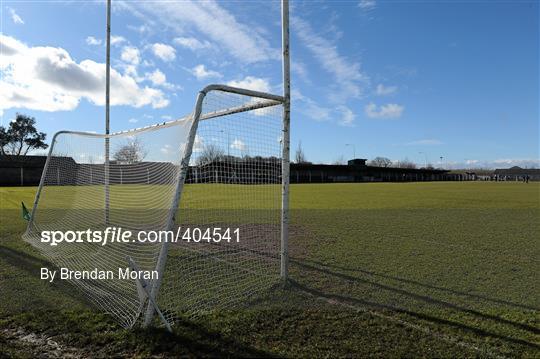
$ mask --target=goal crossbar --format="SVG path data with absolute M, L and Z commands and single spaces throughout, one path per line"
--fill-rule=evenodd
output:
M 199 92 L 205 95 L 212 91 L 220 91 L 261 98 L 262 100 L 256 102 L 210 112 L 201 114 L 198 121 L 202 121 L 232 114 L 270 107 L 285 103 L 283 97 L 267 93 L 232 87 L 224 85 L 213 84 L 206 87 Z M 177 119 L 146 126 L 120 131 L 114 132 L 110 134 L 103 134 L 92 132 L 65 130 L 58 131 L 54 134 L 51 142 L 54 143 L 55 138 L 59 135 L 64 134 L 73 134 L 91 137 L 108 138 L 124 134 L 135 134 L 139 132 L 169 127 L 192 118 L 192 114 Z
M 270 107 L 285 103 L 285 98 L 278 95 L 220 84 L 212 84 L 203 88 L 199 93 L 193 114 L 187 115 L 177 119 L 147 126 L 107 134 L 103 134 L 92 132 L 65 130 L 58 131 L 53 135 L 43 173 L 45 173 L 48 167 L 50 157 L 53 152 L 55 143 L 58 136 L 65 134 L 76 135 L 106 139 L 116 137 L 120 135 L 133 135 L 141 132 L 157 130 L 177 125 L 179 123 L 192 119 L 196 122 L 238 113 Z M 260 98 L 260 101 L 223 109 L 206 113 L 202 113 L 202 104 L 205 96 L 212 91 L 219 91 L 253 97 Z M 30 228 L 33 222 L 33 217 L 40 195 L 41 190 L 43 186 L 44 176 L 42 176 L 30 216 L 29 222 L 27 228 Z
M 46 181 L 51 165 L 51 158 L 58 158 L 57 143 L 61 135 L 85 138 L 105 139 L 113 141 L 118 138 L 127 138 L 142 135 L 172 127 L 187 125 L 189 129 L 182 156 L 178 161 L 178 173 L 174 195 L 170 203 L 167 218 L 162 229 L 172 230 L 177 219 L 176 213 L 181 201 L 184 186 L 190 167 L 190 162 L 198 131 L 199 122 L 246 113 L 251 113 L 255 117 L 245 117 L 255 119 L 259 117 L 263 120 L 265 112 L 259 112 L 278 106 L 283 107 L 286 102 L 284 97 L 267 93 L 223 85 L 214 84 L 206 87 L 200 91 L 192 114 L 183 117 L 179 119 L 145 127 L 108 134 L 74 131 L 58 131 L 53 137 L 38 190 L 35 199 L 27 229 L 24 236 L 26 240 L 40 249 L 44 248 L 37 243 L 38 232 L 41 228 L 41 224 L 36 226 L 36 213 L 39 214 L 40 199 L 45 185 L 49 185 Z M 157 308 L 157 301 L 165 270 L 169 248 L 169 243 L 165 242 L 161 244 L 154 270 L 158 273 L 158 279 L 147 283 L 142 283 L 148 298 L 144 312 L 144 326 L 150 325 Z M 218 108 L 205 108 L 205 101 L 210 94 L 238 95 L 239 104 L 223 106 L 218 101 Z M 107 295 L 106 289 L 94 288 L 94 297 L 103 297 Z M 133 321 L 129 321 L 125 326 L 132 326 L 140 313 L 139 309 Z M 288 134 L 282 133 L 280 142 L 280 146 L 284 145 L 283 140 Z M 283 147 L 280 155 L 282 159 L 282 166 L 289 162 L 283 161 Z M 108 213 L 109 204 L 107 196 L 105 207 Z M 283 254 L 287 251 L 282 248 L 280 252 L 284 261 Z M 157 311 L 163 322 L 163 315 Z M 105 166 L 115 165 L 106 162 Z M 105 223 L 109 225 L 108 216 Z M 45 255 L 52 254 L 46 250 Z M 251 270 L 252 275 L 258 273 Z M 227 148 L 233 146 L 228 143 Z M 106 182 L 110 177 L 105 177 Z M 108 182 L 104 184 L 108 186 Z
M 181 171 L 180 176 L 169 216 L 168 229 L 171 229 L 175 222 L 175 214 L 181 199 L 182 192 L 187 173 L 199 122 L 201 119 L 209 119 L 249 111 L 260 109 L 285 103 L 285 98 L 277 95 L 246 89 L 217 84 L 213 84 L 207 86 L 199 92 L 193 114 L 193 123 L 181 166 Z M 267 100 L 262 102 L 258 101 L 242 105 L 211 112 L 205 115 L 202 114 L 203 107 L 203 103 L 207 95 L 213 91 L 218 91 Z M 153 284 L 150 294 L 150 300 L 156 297 L 160 288 L 168 254 L 169 242 L 164 242 L 161 248 L 156 269 L 160 276 Z M 147 309 L 143 326 L 147 326 L 151 323 L 155 309 L 149 302 Z
M 71 281 L 96 305 L 116 318 L 126 328 L 132 327 L 144 313 L 143 326 L 150 325 L 156 311 L 168 329 L 178 313 L 191 313 L 224 305 L 244 294 L 251 298 L 254 292 L 268 288 L 270 283 L 257 274 L 262 271 L 272 281 L 279 276 L 285 282 L 288 277 L 288 255 L 290 122 L 289 0 L 281 0 L 283 95 L 278 95 L 219 84 L 210 85 L 199 91 L 193 112 L 183 118 L 131 130 L 109 133 L 109 45 L 107 50 L 106 119 L 105 134 L 61 130 L 53 136 L 24 238 L 57 266 L 71 266 L 83 270 L 100 266 L 109 269 L 125 264 L 127 257 L 131 269 L 155 270 L 160 276 L 149 281 Z M 232 212 L 241 207 L 242 213 L 236 215 L 247 234 L 246 251 L 237 251 L 221 246 L 202 248 L 203 255 L 196 255 L 182 246 L 170 247 L 168 242 L 145 246 L 129 244 L 109 249 L 87 245 L 77 248 L 65 245 L 54 247 L 40 241 L 40 230 L 47 229 L 103 228 L 111 224 L 141 230 L 147 227 L 170 230 L 175 224 L 178 209 L 184 223 L 210 225 L 219 217 L 219 223 L 229 223 L 230 218 L 222 208 L 211 207 L 224 198 L 233 199 Z M 193 196 L 203 192 L 196 205 L 206 204 L 210 211 L 203 216 L 187 214 L 181 196 L 186 189 Z M 232 266 L 239 266 L 246 274 L 222 273 L 221 257 Z M 150 146 L 152 158 L 145 161 L 139 141 Z M 110 1 L 107 2 L 107 46 L 110 38 Z M 168 280 L 162 283 L 168 256 L 171 263 L 167 265 Z M 118 146 L 110 162 L 110 149 Z M 264 253 L 253 259 L 248 253 Z M 121 145 L 128 150 L 117 155 Z M 205 146 L 210 150 L 206 154 L 200 150 Z M 197 184 L 185 189 L 184 183 Z M 221 259 L 209 262 L 212 257 Z M 197 187 L 199 183 L 209 187 Z M 279 210 L 278 216 L 271 210 Z

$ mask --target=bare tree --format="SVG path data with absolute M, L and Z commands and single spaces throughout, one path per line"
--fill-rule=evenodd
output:
M 222 148 L 214 144 L 208 144 L 203 146 L 203 149 L 196 161 L 197 165 L 201 165 L 210 163 L 221 160 L 225 158 L 225 154 Z
M 416 164 L 415 163 L 408 160 L 408 158 L 403 159 L 405 160 L 398 161 L 397 166 L 399 168 L 411 169 L 415 169 L 416 168 Z
M 301 141 L 300 141 L 297 148 L 295 155 L 295 162 L 298 163 L 306 163 L 309 161 L 307 161 L 303 150 L 302 147 Z
M 377 157 L 368 163 L 372 166 L 379 167 L 390 167 L 392 163 L 392 162 L 389 158 L 383 157 Z
M 146 157 L 147 153 L 142 144 L 138 139 L 133 139 L 135 140 L 130 140 L 125 144 L 121 146 L 117 149 L 113 155 L 113 159 L 122 164 L 131 164 L 135 163 L 140 162 Z

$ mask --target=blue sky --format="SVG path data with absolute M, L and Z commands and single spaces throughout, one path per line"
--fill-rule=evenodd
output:
M 394 160 L 408 159 L 423 165 L 425 160 L 438 166 L 442 155 L 444 167 L 480 167 L 539 166 L 539 3 L 535 1 L 393 1 L 360 0 L 356 1 L 291 1 L 292 90 L 292 154 L 300 141 L 309 161 L 324 163 L 351 158 L 354 150 L 360 159 L 384 156 Z M 280 29 L 280 10 L 278 1 L 204 1 L 132 2 L 113 0 L 112 47 L 113 81 L 112 131 L 124 130 L 180 117 L 192 111 L 197 91 L 208 83 L 228 83 L 281 94 Z M 35 116 L 40 130 L 47 132 L 49 140 L 54 132 L 65 129 L 103 132 L 104 122 L 105 3 L 100 1 L 32 2 L 1 1 L 2 56 L 0 60 L 0 105 L 3 125 L 7 125 L 17 111 Z

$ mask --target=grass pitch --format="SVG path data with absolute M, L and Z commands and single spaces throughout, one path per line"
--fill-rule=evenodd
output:
M 19 237 L 26 227 L 20 215 L 20 201 L 32 204 L 35 188 L 0 188 L 0 353 L 10 356 L 33 356 L 41 352 L 82 355 L 142 355 L 307 356 L 423 356 L 438 357 L 475 356 L 511 356 L 538 357 L 540 353 L 540 289 L 537 281 L 540 256 L 540 183 L 440 182 L 435 183 L 291 185 L 291 282 L 288 287 L 276 290 L 255 305 L 241 309 L 221 310 L 178 326 L 172 335 L 158 330 L 126 331 L 88 305 L 70 286 L 59 281 L 51 284 L 39 280 L 39 267 L 50 265 Z M 186 204 L 195 208 L 201 200 L 224 195 L 210 190 L 208 185 L 191 185 L 184 198 Z M 265 208 L 265 203 L 243 205 Z M 51 348 L 50 339 L 58 345 Z M 226 197 L 218 203 L 227 204 Z

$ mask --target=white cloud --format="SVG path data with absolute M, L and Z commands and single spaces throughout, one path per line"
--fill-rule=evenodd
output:
M 320 105 L 320 103 L 302 94 L 297 89 L 293 89 L 291 95 L 294 108 L 298 108 L 298 111 L 310 119 L 320 122 L 327 121 L 332 121 L 342 126 L 351 127 L 355 127 L 356 114 L 348 107 L 344 105 L 341 105 L 331 108 Z
M 304 95 L 297 89 L 293 88 L 291 92 L 291 99 L 294 107 L 299 109 L 300 112 L 304 114 L 309 118 L 316 121 L 320 122 L 330 120 L 332 109 L 319 105 L 319 103 L 308 97 Z
M 322 106 L 319 105 L 315 102 L 309 102 L 306 106 L 302 111 L 304 113 L 310 118 L 316 121 L 326 121 L 330 119 L 331 112 L 333 112 L 329 108 Z
M 155 69 L 154 71 L 150 73 L 146 73 L 144 79 L 151 81 L 151 83 L 155 86 L 159 86 L 167 89 L 172 91 L 175 90 L 181 90 L 183 86 L 177 85 L 175 85 L 168 82 L 167 81 L 166 75 L 158 69 Z
M 169 121 L 173 119 L 173 117 L 169 115 L 164 115 L 160 117 L 162 118 L 160 119 L 166 120 L 164 121 Z
M 531 168 L 533 167 L 536 168 L 540 168 L 540 159 L 497 159 L 492 162 L 496 166 L 506 166 L 511 167 L 515 166 Z
M 219 72 L 210 70 L 207 70 L 203 64 L 196 65 L 191 71 L 191 73 L 199 80 L 210 78 L 220 78 L 223 76 Z
M 102 44 L 102 40 L 100 39 L 96 39 L 96 38 L 92 36 L 88 36 L 86 39 L 86 42 L 88 45 L 97 46 Z
M 200 153 L 204 151 L 205 147 L 205 142 L 203 137 L 198 135 L 195 135 L 192 151 L 194 153 Z M 195 164 L 197 161 L 197 156 L 191 156 L 190 160 L 190 164 Z M 186 142 L 181 145 L 181 152 L 185 151 L 186 146 Z
M 159 150 L 164 154 L 168 154 L 172 153 L 173 150 L 171 145 L 167 144 L 166 144 Z
M 246 144 L 242 141 L 240 139 L 236 139 L 231 143 L 230 148 L 239 150 L 240 151 L 245 151 L 246 147 Z
M 139 26 L 129 25 L 127 26 L 129 29 L 139 33 L 140 34 L 149 33 L 151 29 L 150 28 L 150 27 L 144 24 Z M 130 9 L 129 6 L 125 6 L 120 0 L 117 4 L 122 5 L 126 8 Z M 141 13 L 137 12 L 136 15 L 140 17 L 144 16 Z
M 311 83 L 311 82 L 308 76 L 308 72 L 304 63 L 297 61 L 291 61 L 291 71 L 294 75 L 298 75 L 299 79 L 300 78 L 307 83 Z
M 176 52 L 174 48 L 172 46 L 161 43 L 156 43 L 151 46 L 153 54 L 162 60 L 167 62 L 172 61 L 176 58 Z
M 140 52 L 136 47 L 130 46 L 126 46 L 122 49 L 121 58 L 122 60 L 132 64 L 133 65 L 138 65 L 140 62 Z
M 131 118 L 127 121 L 130 123 L 137 123 L 138 121 L 139 120 L 135 118 Z
M 376 1 L 374 0 L 361 0 L 358 5 L 362 10 L 367 11 L 373 10 L 376 6 Z
M 123 70 L 125 75 L 127 75 L 133 77 L 137 82 L 141 82 L 145 79 L 144 77 L 140 77 L 137 70 L 137 65 L 125 64 L 121 64 L 120 66 Z
M 369 103 L 365 108 L 365 113 L 368 117 L 373 118 L 377 118 L 381 119 L 388 118 L 397 118 L 401 117 L 405 107 L 395 104 L 389 104 L 383 105 L 379 107 L 373 103 Z
M 354 126 L 354 123 L 356 116 L 352 110 L 345 106 L 341 106 L 337 109 L 341 112 L 341 118 L 339 122 L 340 125 L 345 126 L 351 127 Z
M 45 111 L 74 110 L 83 98 L 96 105 L 103 106 L 105 101 L 104 97 L 105 79 L 105 64 L 95 62 L 91 60 L 84 60 L 79 63 L 75 62 L 66 50 L 49 46 L 45 47 L 30 47 L 12 37 L 0 35 L 0 43 L 3 55 L 0 59 L 0 109 L 23 108 Z M 134 78 L 126 74 L 122 75 L 113 68 L 111 72 L 111 105 L 127 105 L 135 107 L 150 105 L 155 108 L 161 108 L 167 106 L 169 102 L 161 90 L 149 87 L 140 87 Z
M 113 46 L 119 45 L 127 41 L 126 40 L 124 37 L 120 36 L 111 35 L 111 39 L 110 41 Z
M 236 80 L 230 81 L 226 84 L 233 87 L 243 88 L 250 90 L 268 93 L 271 93 L 271 87 L 267 79 L 259 78 L 251 76 L 247 76 L 242 80 Z M 260 108 L 253 111 L 252 113 L 257 116 L 263 116 L 271 114 L 273 110 L 273 107 L 268 107 L 266 108 Z M 256 98 L 251 98 L 250 103 L 256 103 L 260 100 Z
M 166 78 L 165 74 L 158 69 L 157 69 L 153 72 L 145 75 L 154 85 L 162 85 L 166 83 Z
M 179 34 L 185 33 L 188 26 L 192 27 L 225 50 L 232 56 L 245 63 L 251 63 L 280 58 L 279 51 L 270 46 L 269 41 L 262 36 L 260 31 L 254 31 L 252 27 L 241 23 L 236 19 L 235 15 L 224 8 L 217 2 L 213 0 L 204 1 L 186 0 L 181 2 L 160 2 L 158 7 L 155 3 L 142 1 L 136 2 L 122 2 L 123 7 L 130 10 L 136 15 L 147 17 L 150 16 L 157 21 L 161 22 L 161 25 L 173 29 Z
M 196 135 L 195 137 L 193 146 L 192 151 L 195 152 L 202 152 L 204 149 L 204 140 L 202 136 Z
M 243 88 L 255 91 L 266 92 L 268 93 L 271 92 L 271 87 L 267 79 L 259 78 L 251 76 L 247 76 L 242 80 L 234 80 L 227 83 L 229 86 Z
M 440 145 L 444 144 L 443 142 L 437 139 L 422 139 L 424 140 L 419 140 L 406 143 L 406 145 Z
M 11 18 L 13 22 L 13 23 L 18 24 L 25 24 L 25 22 L 23 20 L 16 12 L 13 8 L 9 8 L 8 6 L 9 13 L 10 11 Z
M 389 95 L 395 93 L 397 90 L 397 86 L 385 86 L 382 84 L 378 84 L 376 88 L 376 94 L 380 96 Z
M 528 158 L 517 159 L 509 158 L 506 159 L 485 160 L 471 159 L 465 159 L 463 163 L 463 161 L 448 161 L 444 160 L 444 167 L 448 167 L 450 169 L 459 169 L 476 168 L 487 169 L 508 168 L 516 166 L 523 168 L 540 168 L 540 159 Z
M 199 41 L 198 39 L 191 37 L 177 37 L 172 41 L 176 44 L 194 51 L 196 50 L 207 49 L 212 47 L 213 46 L 209 42 L 205 40 L 203 41 Z
M 297 17 L 292 17 L 292 23 L 295 31 L 304 44 L 313 54 L 322 67 L 327 71 L 332 74 L 335 79 L 334 92 L 330 95 L 331 99 L 337 102 L 343 102 L 348 98 L 361 96 L 362 88 L 359 84 L 368 84 L 369 78 L 360 71 L 360 63 L 351 61 L 339 54 L 336 45 L 330 41 L 316 34 L 311 25 L 307 22 Z

